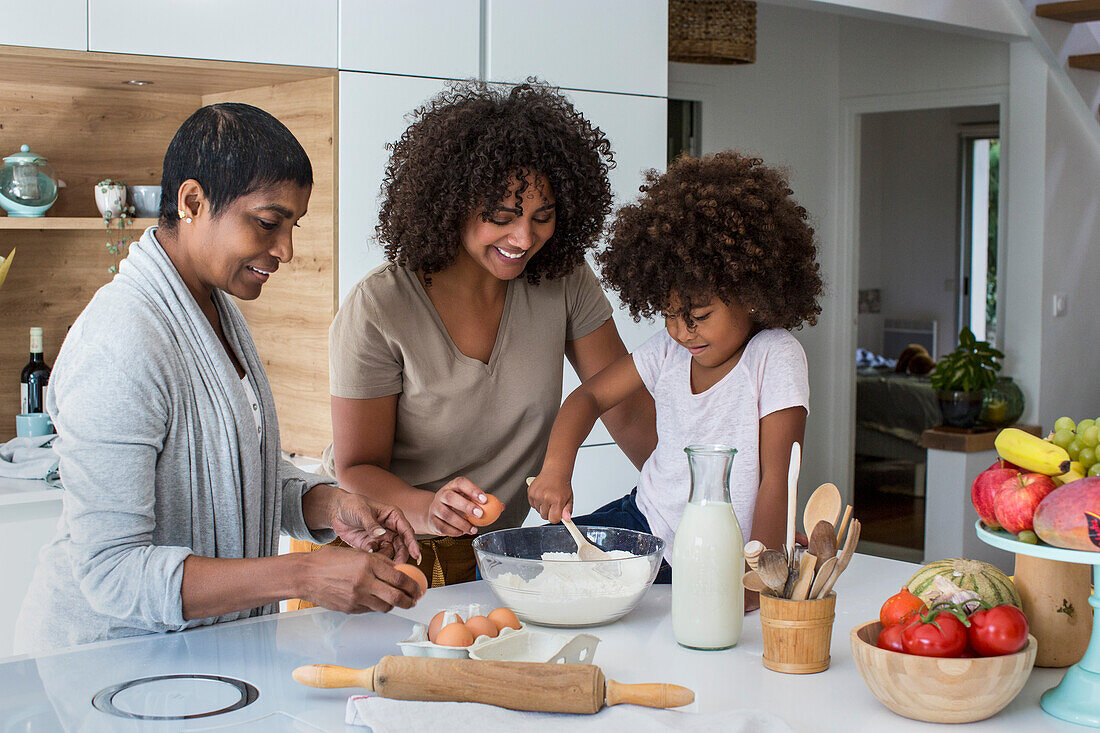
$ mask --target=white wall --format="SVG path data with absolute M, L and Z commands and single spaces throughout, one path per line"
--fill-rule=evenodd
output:
M 853 433 L 855 319 L 858 263 L 840 211 L 844 184 L 840 162 L 843 103 L 871 98 L 898 99 L 898 109 L 911 107 L 903 95 L 954 94 L 953 106 L 966 103 L 971 90 L 986 103 L 990 92 L 1009 83 L 1007 43 L 763 3 L 758 4 L 757 63 L 747 66 L 725 67 L 670 64 L 669 97 L 701 100 L 703 152 L 734 148 L 757 153 L 771 164 L 789 166 L 794 195 L 809 211 L 821 245 L 820 260 L 826 289 L 819 326 L 796 332 L 808 355 L 810 366 L 811 406 L 800 486 L 802 497 L 825 480 L 850 488 L 851 437 Z
M 1045 211 L 1043 231 L 1043 256 L 1041 312 L 1042 346 L 1042 366 L 1038 418 L 1047 429 L 1057 417 L 1066 414 L 1077 419 L 1100 416 L 1100 380 L 1097 376 L 1097 361 L 1100 348 L 1100 277 L 1100 144 L 1084 127 L 1062 88 L 1048 82 L 1046 98 L 1046 124 Z M 1065 316 L 1053 318 L 1052 301 L 1056 292 L 1068 295 L 1068 307 Z M 1037 288 L 1040 281 L 1037 277 L 1030 285 Z
M 957 314 L 959 249 L 960 139 L 961 124 L 979 122 L 997 122 L 997 106 L 985 107 L 946 108 L 863 114 L 861 133 L 859 289 L 881 288 L 881 314 L 859 314 L 859 347 L 875 350 L 882 348 L 882 321 L 890 318 L 935 320 L 939 327 L 937 343 L 941 354 L 954 347 Z M 922 264 L 918 269 L 909 265 L 916 260 Z M 895 359 L 898 354 L 884 354 Z

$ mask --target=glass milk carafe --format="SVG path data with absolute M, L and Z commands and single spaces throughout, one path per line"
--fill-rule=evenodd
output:
M 672 623 L 676 641 L 686 647 L 698 649 L 724 649 L 737 645 L 741 632 L 744 613 L 744 597 L 741 582 L 744 569 L 744 543 L 741 529 L 731 504 L 729 480 L 736 449 L 723 445 L 695 445 L 685 448 L 691 474 L 691 493 L 673 540 Z

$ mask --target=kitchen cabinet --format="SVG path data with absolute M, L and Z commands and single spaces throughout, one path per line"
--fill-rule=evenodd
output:
M 0 478 L 0 555 L 3 559 L 3 590 L 6 602 L 0 603 L 0 659 L 11 654 L 15 621 L 35 570 L 40 549 L 53 539 L 62 508 L 62 491 L 48 488 L 44 481 L 37 481 Z
M 552 3 L 517 3 L 504 0 L 485 0 L 485 53 L 487 80 L 518 83 L 530 75 L 536 75 L 552 84 L 566 88 L 661 96 L 667 96 L 667 0 L 558 0 Z
M 10 2 L 4 3 L 0 25 L 0 45 L 23 46 L 87 51 L 87 0 L 36 0 L 32 2 Z
M 385 261 L 383 250 L 375 240 L 382 180 L 389 155 L 386 145 L 397 140 L 409 124 L 408 114 L 446 86 L 445 80 L 352 72 L 339 72 L 339 209 L 340 215 L 338 260 L 339 265 L 338 290 L 339 303 L 363 276 Z
M 337 62 L 338 0 L 315 0 L 305 3 L 294 0 L 234 0 L 227 2 L 197 4 L 183 0 L 87 0 L 87 50 L 145 55 L 335 68 Z
M 616 165 L 609 175 L 615 200 L 613 214 L 620 206 L 637 198 L 647 169 L 664 170 L 666 157 L 667 100 L 663 98 L 589 92 L 567 91 L 567 95 L 582 114 L 605 132 L 611 142 Z M 613 319 L 628 351 L 633 351 L 664 325 L 661 321 L 646 320 L 636 323 L 620 302 L 616 293 L 607 290 L 608 297 L 615 309 Z M 613 442 L 602 422 L 597 422 L 584 444 L 589 445 Z M 567 362 L 563 380 L 563 398 L 579 385 L 579 378 Z
M 340 0 L 339 54 L 340 70 L 361 71 L 443 78 L 476 78 L 479 74 L 480 52 L 480 0 L 421 0 L 395 3 L 390 0 Z

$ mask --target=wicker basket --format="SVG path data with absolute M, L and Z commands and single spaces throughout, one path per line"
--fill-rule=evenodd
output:
M 756 31 L 756 3 L 749 0 L 669 0 L 669 61 L 705 64 L 732 64 L 753 63 L 755 59 Z

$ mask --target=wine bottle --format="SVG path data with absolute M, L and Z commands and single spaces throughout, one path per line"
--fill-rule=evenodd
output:
M 45 393 L 51 370 L 44 360 L 43 333 L 41 327 L 31 327 L 30 332 L 30 360 L 22 370 L 20 381 L 21 413 L 25 414 L 39 412 L 44 412 Z

